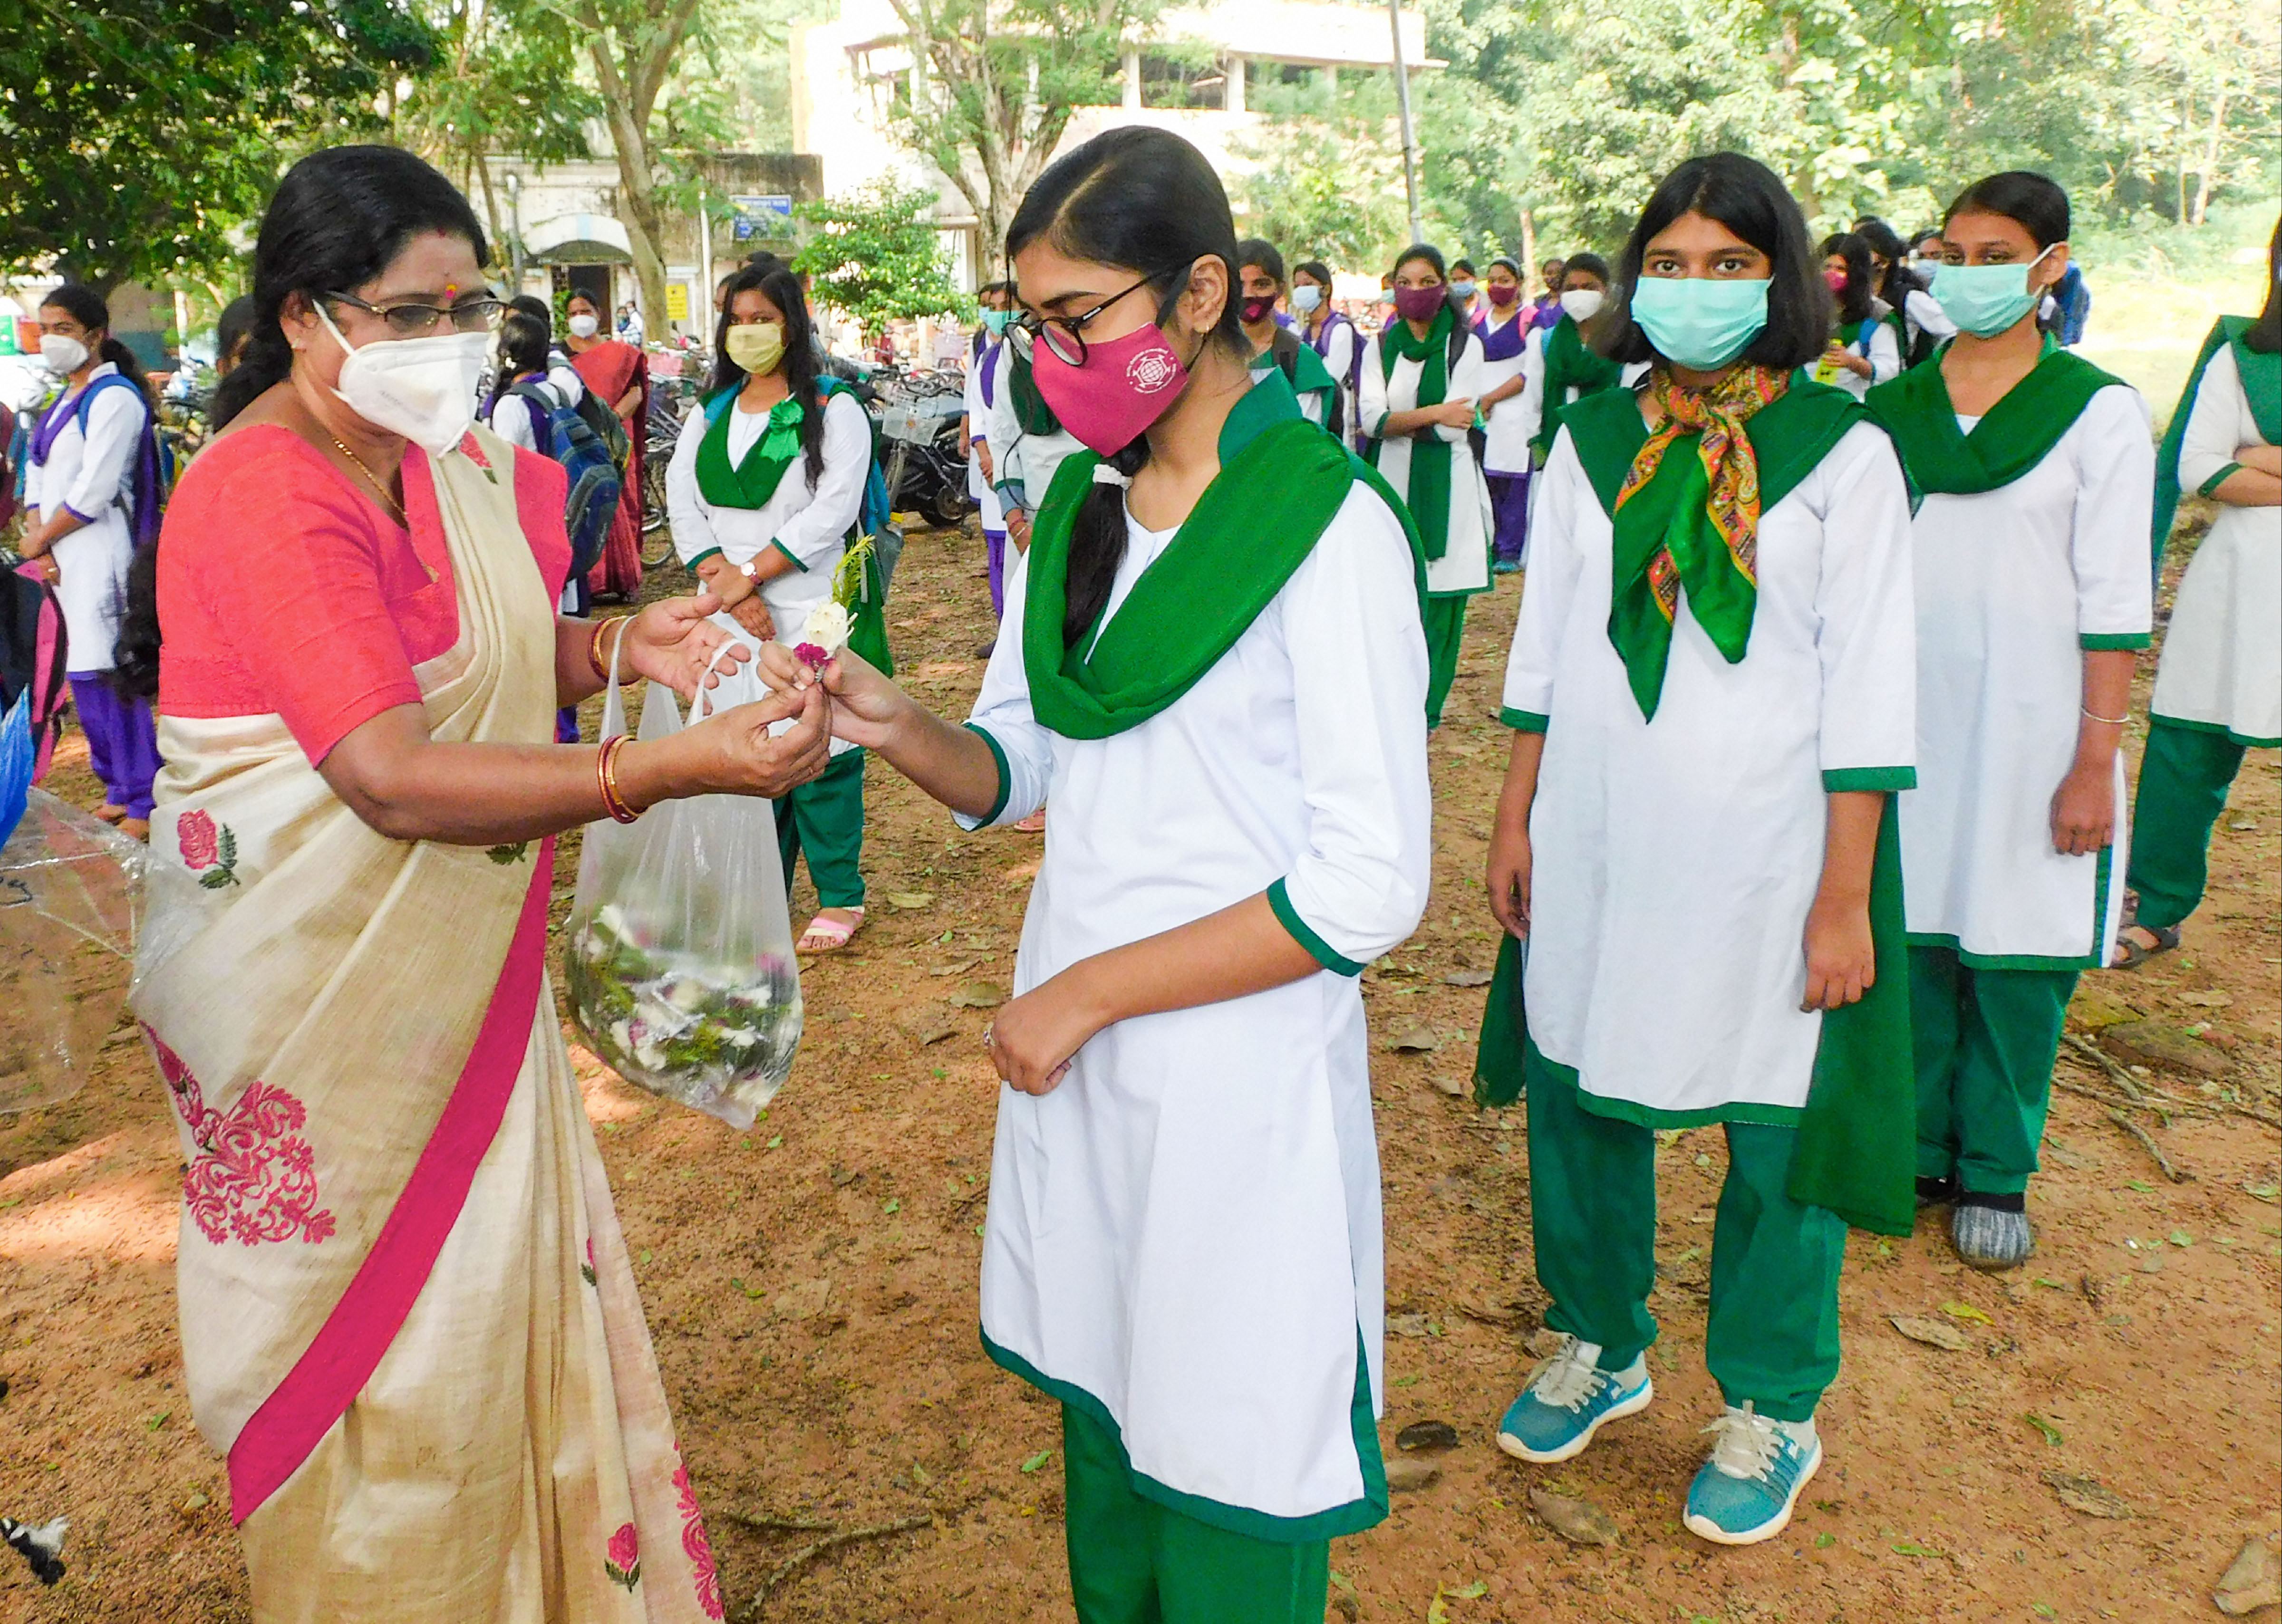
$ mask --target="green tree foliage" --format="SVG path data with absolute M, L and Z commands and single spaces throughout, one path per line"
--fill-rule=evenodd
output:
M 208 270 L 231 257 L 229 232 L 261 208 L 287 155 L 318 139 L 342 139 L 378 128 L 377 97 L 431 60 L 431 37 L 418 16 L 386 0 L 20 0 L 0 34 L 0 265 L 21 269 L 48 264 L 100 287 Z
M 1352 269 L 1388 264 L 1408 235 L 1405 194 L 1391 75 L 1349 73 L 1332 84 L 1319 80 L 1294 94 L 1292 87 L 1262 85 L 1251 104 L 1275 116 L 1239 151 L 1248 169 L 1231 180 L 1232 200 L 1240 210 L 1239 232 L 1275 243 L 1291 262 L 1316 256 Z
M 866 331 L 877 332 L 893 319 L 971 313 L 971 301 L 951 284 L 948 253 L 931 217 L 937 194 L 883 182 L 802 206 L 796 213 L 816 233 L 793 261 L 795 270 L 811 275 L 819 301 L 854 318 Z

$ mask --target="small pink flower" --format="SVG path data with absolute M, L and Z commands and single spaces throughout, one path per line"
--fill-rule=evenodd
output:
M 219 855 L 219 837 L 216 824 L 211 815 L 204 810 L 195 810 L 182 815 L 177 825 L 181 853 L 185 865 L 194 871 L 206 869 L 217 862 Z
M 804 642 L 796 646 L 794 649 L 796 655 L 812 669 L 819 670 L 828 664 L 833 657 L 829 651 L 816 644 Z
M 632 1591 L 640 1578 L 640 1541 L 635 1524 L 629 1522 L 621 1527 L 609 1540 L 606 1554 L 605 1568 L 608 1578 Z

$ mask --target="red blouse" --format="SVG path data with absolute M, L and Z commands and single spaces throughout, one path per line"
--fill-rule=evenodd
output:
M 187 719 L 278 714 L 313 763 L 320 762 L 347 733 L 385 709 L 421 700 L 413 667 L 449 651 L 458 635 L 456 594 L 429 461 L 418 446 L 407 447 L 401 473 L 409 530 L 299 437 L 277 425 L 258 425 L 220 437 L 190 465 L 168 507 L 158 553 L 158 592 L 162 638 L 159 710 Z M 514 478 L 518 515 L 549 594 L 528 607 L 552 619 L 572 559 L 563 518 L 566 477 L 553 460 L 516 449 Z

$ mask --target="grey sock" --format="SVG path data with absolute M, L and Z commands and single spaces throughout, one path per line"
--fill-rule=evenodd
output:
M 2031 1231 L 2026 1213 L 1993 1209 L 1988 1206 L 1960 1204 L 1952 1210 L 1951 1227 L 1953 1245 L 1960 1257 L 1973 1267 L 1991 1270 L 2013 1269 L 2026 1261 L 2031 1251 Z

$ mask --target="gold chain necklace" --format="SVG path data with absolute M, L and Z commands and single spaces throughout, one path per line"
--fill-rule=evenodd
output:
M 337 436 L 328 434 L 334 445 L 363 475 L 390 509 L 395 514 L 400 523 L 408 526 L 408 517 L 403 506 L 392 495 L 384 483 L 379 479 L 350 446 Z

